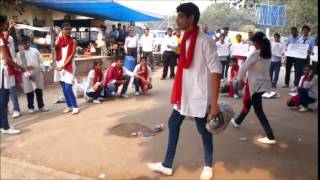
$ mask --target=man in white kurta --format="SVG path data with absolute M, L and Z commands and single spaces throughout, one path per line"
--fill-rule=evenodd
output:
M 149 163 L 148 166 L 151 170 L 162 173 L 166 175 L 172 175 L 173 171 L 172 166 L 175 155 L 181 125 L 185 117 L 194 117 L 198 131 L 202 138 L 204 149 L 204 167 L 200 179 L 212 179 L 213 149 L 212 134 L 205 128 L 207 116 L 216 117 L 219 111 L 217 103 L 222 67 L 218 58 L 216 45 L 212 38 L 211 38 L 204 33 L 199 31 L 199 29 L 196 25 L 198 21 L 200 14 L 198 7 L 192 3 L 184 3 L 177 7 L 178 16 L 176 20 L 178 27 L 185 31 L 184 36 L 189 37 L 185 34 L 191 34 L 190 38 L 187 38 L 184 45 L 184 38 L 182 39 L 180 47 L 181 52 L 186 54 L 185 59 L 180 58 L 177 73 L 176 72 L 175 86 L 180 78 L 179 68 L 182 62 L 184 61 L 188 62 L 188 52 L 193 43 L 192 39 L 195 38 L 195 45 L 193 49 L 194 53 L 189 67 L 183 67 L 180 105 L 174 105 L 174 109 L 169 119 L 168 125 L 169 131 L 169 137 L 167 149 L 164 161 L 156 163 Z M 174 97 L 170 100 L 176 101 Z
M 43 99 L 44 79 L 44 67 L 42 59 L 41 59 L 39 51 L 37 49 L 30 47 L 30 38 L 24 38 L 23 41 L 23 47 L 24 49 L 20 51 L 17 55 L 17 63 L 25 67 L 26 67 L 27 71 L 23 74 L 23 84 L 22 84 L 24 92 L 25 93 L 27 97 L 28 107 L 28 112 L 32 114 L 32 113 L 36 112 L 34 110 L 34 94 L 36 94 L 36 96 L 38 107 L 40 111 L 48 111 L 48 110 L 44 105 Z

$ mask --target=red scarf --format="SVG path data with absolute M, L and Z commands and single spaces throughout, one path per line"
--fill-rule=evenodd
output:
M 93 68 L 95 74 L 93 82 L 93 85 L 97 84 L 96 83 L 101 81 L 102 79 L 102 71 L 99 69 Z M 99 93 L 102 89 L 100 87 L 95 91 Z
M 238 72 L 239 68 L 239 65 L 233 65 L 235 66 L 231 66 L 230 72 L 230 76 L 232 80 L 233 79 L 235 75 L 235 72 Z M 230 97 L 231 96 L 235 95 L 234 94 L 234 90 L 233 87 L 232 82 L 231 82 L 228 89 Z
M 139 75 L 141 76 L 146 80 L 148 80 L 148 70 L 147 65 L 140 65 L 139 72 L 144 71 L 142 72 L 144 73 Z M 139 81 L 141 82 L 140 85 L 141 88 L 143 92 L 146 92 L 148 89 L 148 84 L 143 81 Z
M 0 39 L 2 39 L 4 46 L 5 50 L 6 50 L 8 55 L 11 60 L 12 60 L 12 58 L 8 45 L 8 39 L 6 39 L 4 34 L 2 31 L 0 34 Z M 13 67 L 9 65 L 8 66 L 8 72 L 9 76 L 15 75 L 14 74 L 14 67 Z
M 106 86 L 113 80 L 124 80 L 124 75 L 123 68 L 117 69 L 115 64 L 114 64 L 110 66 L 107 72 L 106 77 L 104 83 L 105 87 Z M 116 86 L 119 86 L 117 83 Z
M 192 62 L 196 43 L 197 36 L 199 31 L 199 27 L 198 26 L 193 29 L 193 30 L 185 32 L 181 41 L 180 48 L 180 52 L 179 61 L 176 74 L 176 77 L 173 85 L 171 97 L 171 103 L 177 105 L 180 110 L 182 91 L 183 69 L 188 69 L 190 66 Z M 190 44 L 186 54 L 186 42 L 190 37 Z
M 62 37 L 59 37 L 58 44 L 56 46 L 56 57 L 57 61 L 60 61 L 62 58 L 62 48 L 66 47 L 67 45 L 68 47 L 67 54 L 66 58 L 70 57 L 71 54 L 73 49 L 74 43 L 73 39 L 70 37 L 66 38 Z M 70 62 L 64 69 L 71 73 L 72 73 L 72 63 Z

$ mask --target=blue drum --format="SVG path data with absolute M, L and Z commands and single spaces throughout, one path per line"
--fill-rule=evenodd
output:
M 130 56 L 125 56 L 124 63 L 124 67 L 128 69 L 128 70 L 132 72 L 134 69 L 136 65 L 136 61 L 134 57 Z

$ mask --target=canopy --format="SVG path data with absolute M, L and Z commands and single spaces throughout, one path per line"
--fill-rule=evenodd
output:
M 164 18 L 159 15 L 154 14 L 141 11 L 134 10 L 111 0 L 24 0 L 25 3 L 37 6 L 44 8 L 65 12 L 72 14 L 82 15 L 84 16 L 101 19 L 105 20 L 118 21 L 134 22 L 141 21 L 158 21 Z

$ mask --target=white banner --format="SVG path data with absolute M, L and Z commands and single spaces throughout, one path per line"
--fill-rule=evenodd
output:
M 229 48 L 226 44 L 226 46 L 218 46 L 217 50 L 218 56 L 229 56 L 230 52 L 229 53 Z
M 15 29 L 26 29 L 36 31 L 34 30 L 39 31 L 46 32 L 50 32 L 50 27 L 35 27 L 23 24 L 16 24 L 15 27 Z
M 230 49 L 231 55 L 234 56 L 247 56 L 249 51 L 249 44 L 232 44 L 231 48 Z
M 273 42 L 271 43 L 272 47 L 272 54 L 273 56 L 282 57 L 283 55 L 285 46 L 281 43 L 277 42 Z
M 318 46 L 314 46 L 313 51 L 313 53 L 310 57 L 312 61 L 318 62 Z
M 288 48 L 287 46 L 286 56 L 298 58 L 305 59 L 307 58 L 307 54 L 309 46 L 309 44 L 289 44 Z

